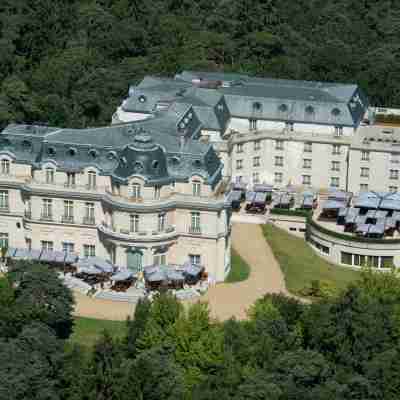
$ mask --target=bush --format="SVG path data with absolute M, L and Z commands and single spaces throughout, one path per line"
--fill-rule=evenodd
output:
M 271 214 L 280 215 L 294 216 L 307 218 L 308 216 L 312 214 L 312 212 L 311 210 L 307 210 L 295 209 L 297 210 L 290 209 L 272 208 L 270 211 Z

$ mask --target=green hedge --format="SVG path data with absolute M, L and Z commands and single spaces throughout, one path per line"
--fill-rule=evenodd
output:
M 270 211 L 271 214 L 280 215 L 292 216 L 303 217 L 307 218 L 312 212 L 311 210 L 292 210 L 288 209 L 272 208 Z
M 359 237 L 345 234 L 338 232 L 330 230 L 320 225 L 314 220 L 310 214 L 307 218 L 307 225 L 306 238 L 309 237 L 309 227 L 312 227 L 322 233 L 342 240 L 365 243 L 378 244 L 386 243 L 389 244 L 400 244 L 400 239 L 379 239 Z

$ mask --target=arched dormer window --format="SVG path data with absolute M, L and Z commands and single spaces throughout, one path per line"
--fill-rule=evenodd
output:
M 201 195 L 201 181 L 197 179 L 194 179 L 192 182 L 192 192 L 193 196 L 200 197 Z
M 0 171 L 1 175 L 9 175 L 10 173 L 10 166 L 11 162 L 10 160 L 6 158 L 2 158 L 0 161 Z
M 341 112 L 339 108 L 333 108 L 331 112 L 331 113 L 334 117 L 338 117 L 339 116 Z
M 130 189 L 131 189 L 131 193 L 130 194 L 132 199 L 136 201 L 140 199 L 141 199 L 141 185 L 138 183 L 132 183 Z
M 253 110 L 253 111 L 257 112 L 261 112 L 262 110 L 262 104 L 260 102 L 256 101 L 257 102 L 254 102 L 252 106 Z
M 193 161 L 193 166 L 196 168 L 201 168 L 202 164 L 201 160 L 198 159 Z
M 78 155 L 77 154 L 77 149 L 72 147 L 68 149 L 68 155 L 73 157 L 74 156 Z
M 144 167 L 142 163 L 138 161 L 137 160 L 134 164 L 133 168 L 135 172 L 140 173 L 143 171 Z
M 112 160 L 118 159 L 117 158 L 117 153 L 114 151 L 109 151 L 107 154 L 107 159 Z
M 46 184 L 54 184 L 55 170 L 55 168 L 51 166 L 49 166 L 45 168 L 45 178 Z
M 95 149 L 91 149 L 88 151 L 88 155 L 92 158 L 94 159 L 97 158 L 98 154 L 98 151 Z
M 313 115 L 315 112 L 315 110 L 313 106 L 310 105 L 306 107 L 305 110 L 308 115 Z
M 96 189 L 97 183 L 97 175 L 96 171 L 90 170 L 88 172 L 88 189 Z
M 156 160 L 155 159 L 152 163 L 152 166 L 154 170 L 157 170 L 159 166 L 159 162 Z
M 32 145 L 30 141 L 28 140 L 23 140 L 22 143 L 22 147 L 24 150 L 28 150 L 31 149 Z
M 278 108 L 280 112 L 286 112 L 288 111 L 288 107 L 287 104 L 283 103 L 281 104 L 280 104 Z
M 53 147 L 49 147 L 47 150 L 47 154 L 50 156 L 55 156 L 56 154 L 56 149 Z

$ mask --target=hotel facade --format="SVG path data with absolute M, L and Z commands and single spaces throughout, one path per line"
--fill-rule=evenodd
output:
M 90 129 L 61 129 L 42 126 L 10 125 L 0 133 L 0 247 L 7 247 L 62 251 L 76 254 L 82 257 L 95 256 L 110 260 L 116 265 L 138 271 L 151 264 L 180 265 L 189 262 L 203 266 L 213 280 L 223 281 L 230 268 L 230 210 L 220 193 L 223 167 L 212 146 L 198 141 L 201 125 L 191 107 L 178 107 L 165 114 L 145 121 Z

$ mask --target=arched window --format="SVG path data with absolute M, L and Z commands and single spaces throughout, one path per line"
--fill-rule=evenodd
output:
M 97 185 L 97 175 L 96 171 L 91 170 L 89 171 L 88 172 L 88 189 L 95 189 Z
M 73 156 L 75 156 L 77 153 L 77 149 L 75 148 L 69 148 L 68 153 L 68 155 Z
M 159 162 L 156 160 L 155 159 L 152 163 L 152 165 L 153 169 L 157 170 L 159 166 Z
M 91 149 L 88 151 L 88 155 L 93 158 L 96 158 L 98 155 L 98 151 L 95 149 Z
M 0 171 L 1 175 L 9 175 L 10 173 L 10 161 L 11 160 L 4 158 L 0 160 Z
M 133 183 L 131 186 L 131 198 L 134 200 L 139 200 L 141 197 L 141 185 L 138 183 Z

